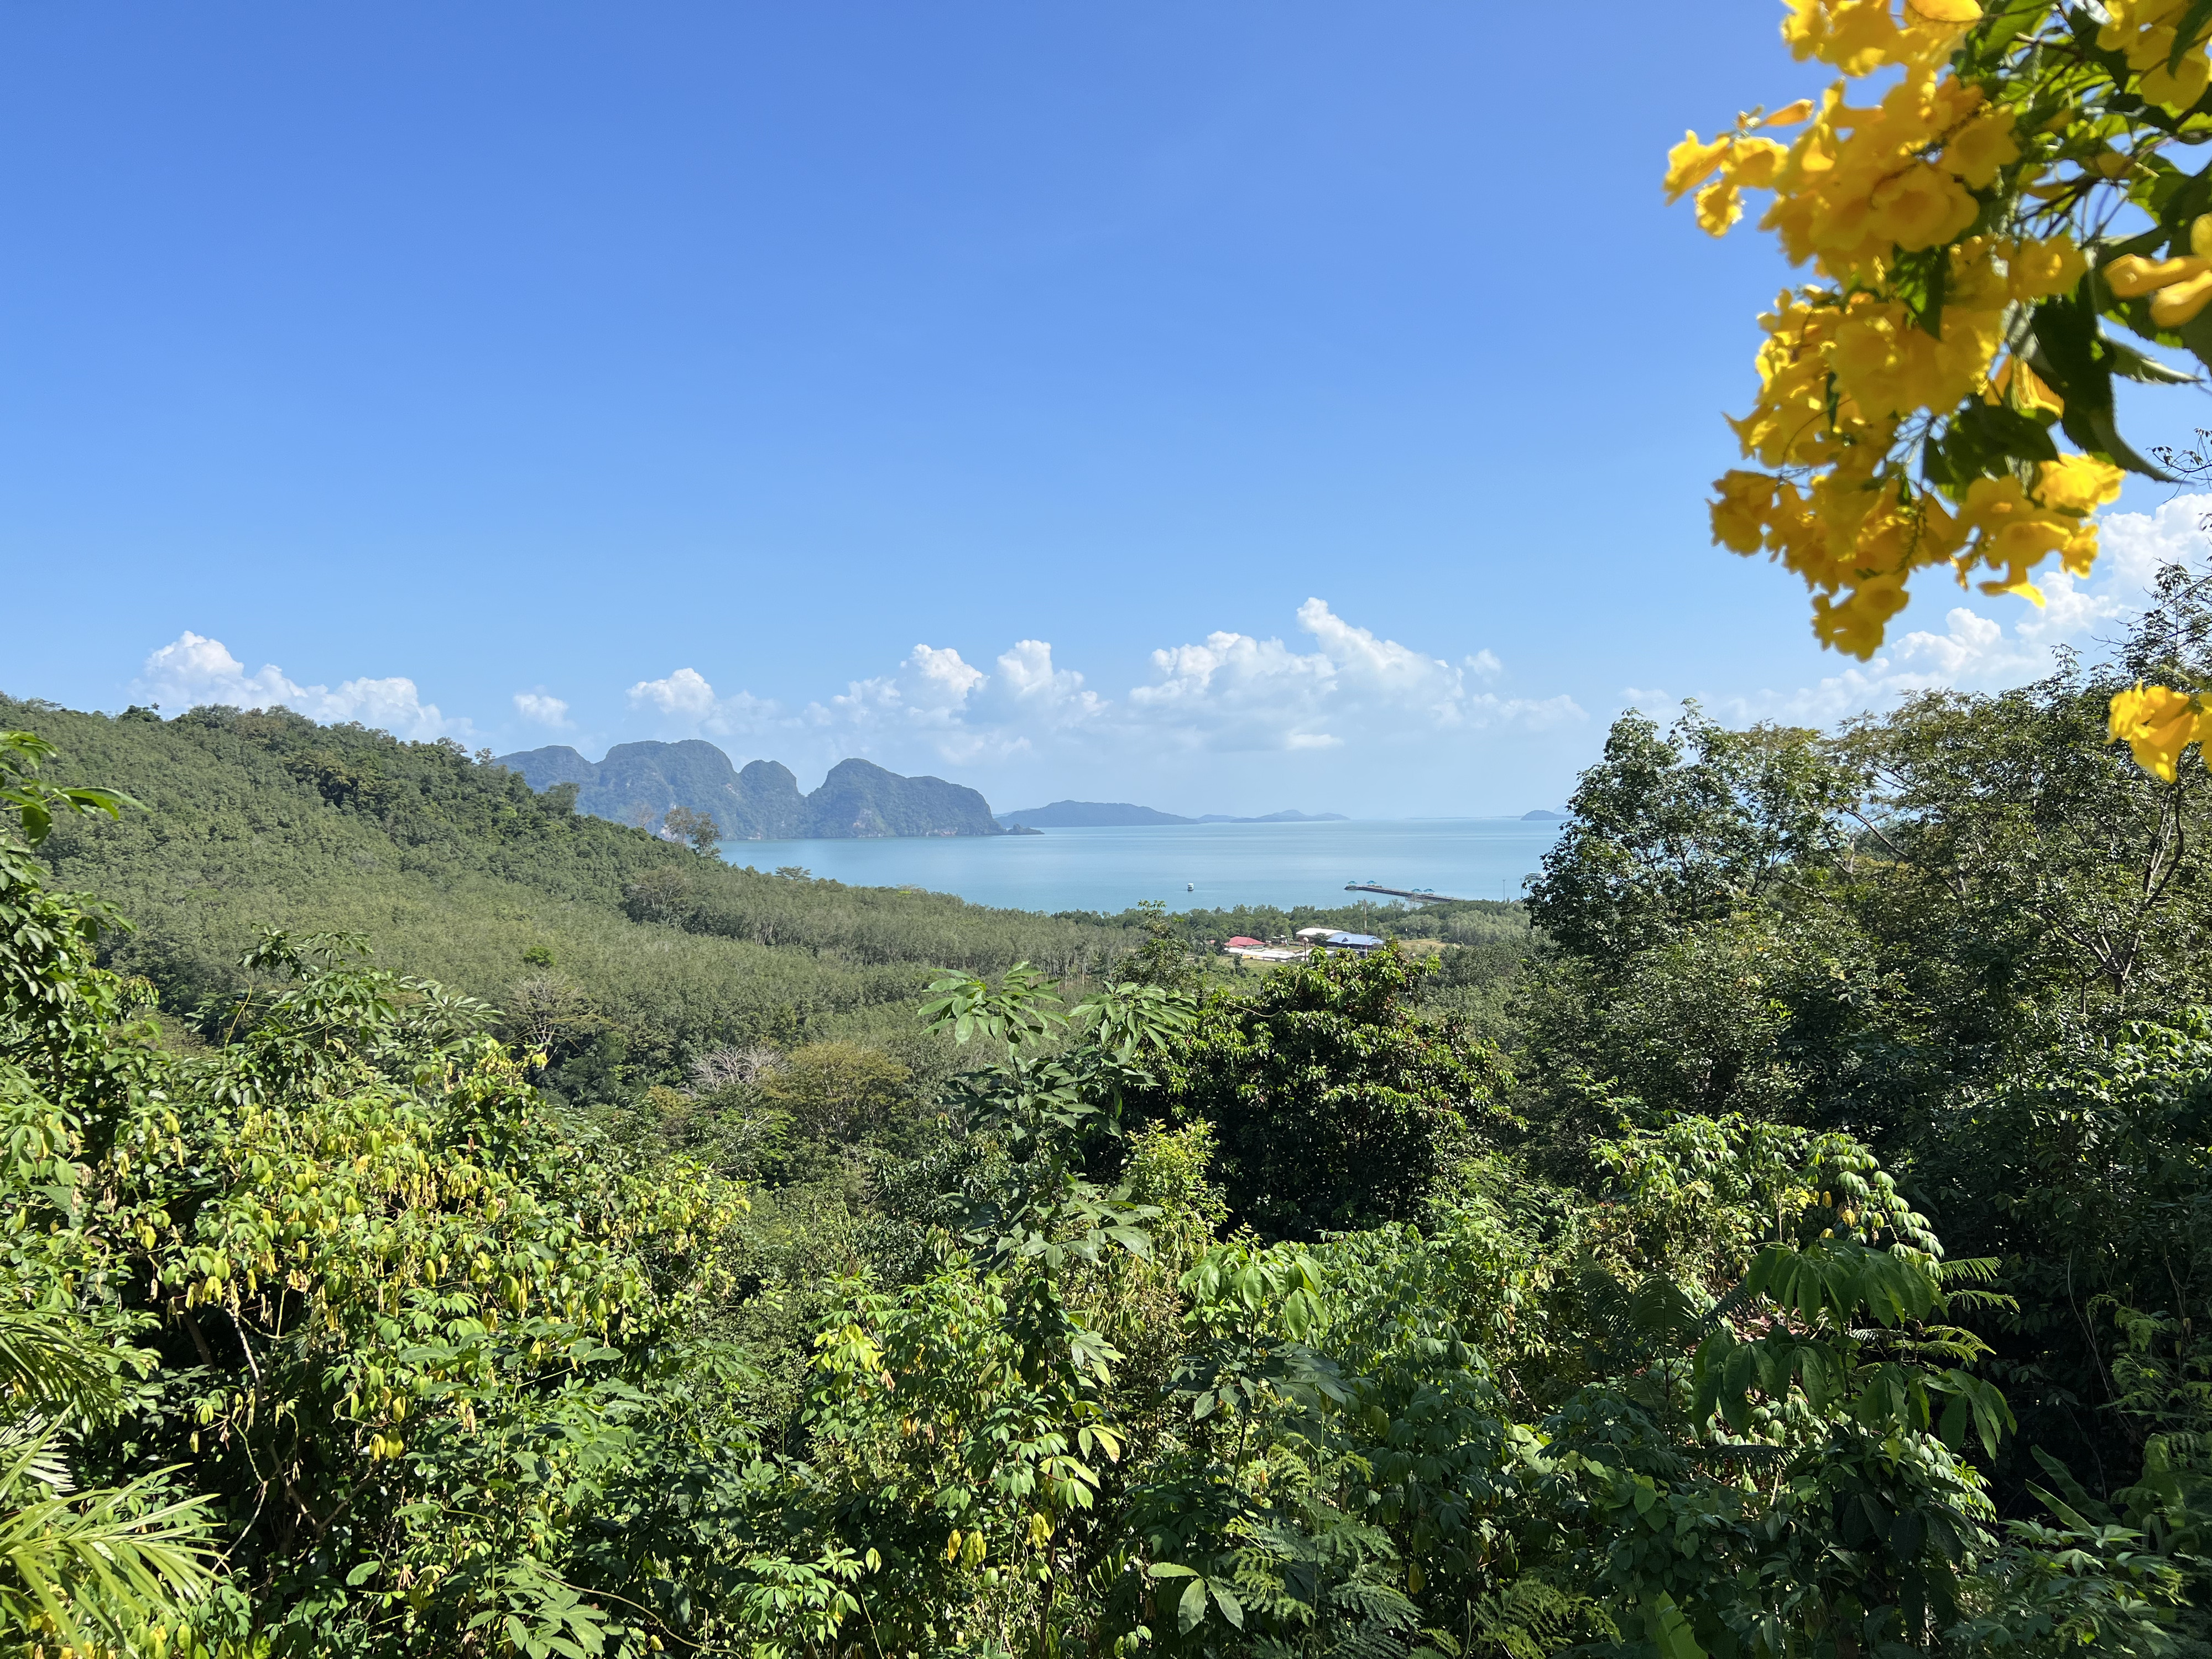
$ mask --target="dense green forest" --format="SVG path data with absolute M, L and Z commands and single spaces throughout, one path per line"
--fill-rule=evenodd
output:
M 695 1063 L 719 1050 L 854 1036 L 916 1055 L 930 1049 L 912 1016 L 935 966 L 992 972 L 1024 960 L 1081 989 L 1164 929 L 1195 951 L 1244 930 L 1362 925 L 1455 943 L 1520 938 L 1527 926 L 1518 906 L 1452 905 L 1437 915 L 1354 905 L 1326 911 L 1034 915 L 916 891 L 853 888 L 793 869 L 769 875 L 699 856 L 644 832 L 574 812 L 569 793 L 533 794 L 517 774 L 448 743 L 409 744 L 359 726 L 322 726 L 289 714 L 203 708 L 168 720 L 137 709 L 114 719 L 0 698 L 0 726 L 34 732 L 61 751 L 48 769 L 56 781 L 115 787 L 144 805 L 118 821 L 64 820 L 40 849 L 58 884 L 98 893 L 136 925 L 105 946 L 105 965 L 152 982 L 173 1020 L 204 1027 L 248 981 L 238 964 L 263 928 L 359 933 L 387 960 L 501 1009 L 506 1035 L 549 1049 L 548 1086 L 568 1098 L 617 1101 L 649 1083 L 683 1084 Z
M 202 1655 L 1322 1656 L 1415 1659 L 2212 1652 L 2212 1011 L 2206 1007 L 2212 778 L 2193 763 L 2164 783 L 2106 742 L 2106 701 L 2139 676 L 2212 685 L 2212 585 L 2176 571 L 2112 659 L 1997 697 L 1929 693 L 1836 732 L 1618 720 L 1527 904 L 1380 912 L 1390 951 L 1241 971 L 1207 941 L 1301 925 L 1284 912 L 1040 917 L 743 869 L 574 811 L 478 757 L 271 714 L 94 716 L 0 704 L 0 1105 L 9 1121 L 0 1370 L 9 1389 L 0 1609 L 25 1651 Z

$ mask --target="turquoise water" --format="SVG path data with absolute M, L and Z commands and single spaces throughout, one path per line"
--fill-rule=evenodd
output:
M 1118 911 L 1146 899 L 1164 899 L 1175 909 L 1254 904 L 1338 906 L 1360 899 L 1343 890 L 1349 881 L 1433 890 L 1449 896 L 1492 899 L 1519 895 L 1522 878 L 1534 872 L 1560 825 L 1511 819 L 1452 819 L 1304 823 L 1166 825 L 1057 830 L 1035 836 L 732 842 L 722 850 L 731 862 L 766 871 L 796 864 L 818 876 L 860 885 L 916 886 L 989 905 L 1043 911 L 1077 909 Z

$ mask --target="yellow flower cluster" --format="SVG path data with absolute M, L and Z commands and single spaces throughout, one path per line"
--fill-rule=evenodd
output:
M 2145 99 L 2178 114 L 2192 106 L 2212 83 L 2212 63 L 2201 50 L 2185 50 L 2174 63 L 2179 32 L 2191 9 L 2190 0 L 2107 0 L 2103 9 L 2108 20 L 2099 30 L 2098 45 L 2101 50 L 2124 52 L 2130 69 L 2137 74 L 2136 88 Z M 2201 46 L 2208 24 L 2200 17 L 2189 46 Z
M 1903 71 L 1876 104 L 1850 105 L 1840 81 L 1819 100 L 1746 115 L 1709 142 L 1692 132 L 1669 154 L 1665 188 L 1671 201 L 1694 191 L 1700 226 L 1717 236 L 1741 218 L 1743 189 L 1774 192 L 1760 226 L 1825 282 L 1782 296 L 1765 318 L 1757 404 L 1733 425 L 1747 459 L 1766 471 L 1732 471 L 1719 481 L 1711 514 L 1716 541 L 1740 553 L 1770 552 L 1814 590 L 1814 630 L 1826 644 L 1864 659 L 1876 650 L 1916 569 L 1948 564 L 1962 585 L 1984 570 L 1983 592 L 2013 592 L 2041 604 L 2030 572 L 2055 552 L 2072 574 L 2087 574 L 2097 553 L 2094 509 L 2118 498 L 2120 470 L 2090 456 L 2068 456 L 1972 480 L 1949 499 L 1915 480 L 1911 462 L 1937 416 L 1978 399 L 2033 415 L 2062 412 L 2061 400 L 2026 363 L 2005 353 L 2008 328 L 2024 306 L 2075 289 L 2087 264 L 2071 236 L 1971 235 L 1988 191 L 2023 155 L 2013 114 L 1945 67 L 1982 9 L 1966 0 L 1790 0 L 1784 36 L 1799 58 L 1820 58 L 1853 78 L 1887 67 Z M 2185 260 L 2114 262 L 2115 290 L 2151 294 L 2160 317 L 2185 320 L 2212 301 L 2212 218 L 2203 244 Z M 2160 27 L 2170 49 L 2181 0 L 2117 1 L 2110 12 L 2132 53 Z M 1906 257 L 1945 248 L 1939 305 L 1928 304 L 1926 259 L 1912 268 L 1916 304 L 1900 291 Z M 1803 125 L 1786 147 L 1771 131 Z
M 2118 495 L 2119 470 L 2083 455 L 2040 464 L 2032 488 L 2013 477 L 1976 479 L 1955 513 L 1891 459 L 1905 419 L 1918 410 L 1948 409 L 1976 394 L 2024 408 L 2055 406 L 2057 399 L 2026 365 L 2008 359 L 1992 376 L 2007 305 L 2071 288 L 2083 270 L 2080 251 L 2069 242 L 2001 243 L 1977 237 L 1953 250 L 1941 339 L 1919 328 L 1903 301 L 1874 293 L 1813 289 L 1783 295 L 1762 322 L 1768 337 L 1758 357 L 1762 392 L 1750 416 L 1731 422 L 1746 456 L 1771 469 L 1808 474 L 1802 485 L 1771 473 L 1735 470 L 1718 481 L 1711 515 L 1716 541 L 1741 554 L 1768 550 L 1815 589 L 1814 629 L 1826 644 L 1864 659 L 1880 647 L 1887 620 L 1904 606 L 1911 573 L 1937 563 L 1952 565 L 1962 584 L 1978 567 L 2002 572 L 1984 591 L 2018 592 L 2040 603 L 2028 572 L 2054 551 L 2074 574 L 2086 574 L 2096 554 L 2096 526 L 2085 515 Z
M 2114 696 L 2110 702 L 2109 735 L 2112 741 L 2127 741 L 2138 765 L 2169 782 L 2175 780 L 2179 761 L 2189 744 L 2212 736 L 2212 715 L 2201 708 L 2200 699 L 2161 685 L 2139 684 Z M 2212 766 L 2212 755 L 2208 755 L 2207 766 Z
M 1818 270 L 1838 278 L 1863 276 L 1877 283 L 1895 250 L 1917 251 L 1944 245 L 1972 227 L 1980 210 L 1972 190 L 1985 187 L 2020 154 L 2010 111 L 1988 108 L 1982 92 L 1936 70 L 1979 10 L 1964 0 L 1925 0 L 1928 8 L 1956 14 L 1956 21 L 1927 18 L 1908 3 L 1911 27 L 1899 27 L 1886 0 L 1797 0 L 1784 33 L 1803 55 L 1819 55 L 1856 75 L 1888 64 L 1903 65 L 1907 74 L 1877 105 L 1865 108 L 1844 103 L 1841 82 L 1825 94 L 1811 126 L 1786 149 L 1760 131 L 1802 123 L 1816 113 L 1809 100 L 1771 114 L 1741 117 L 1735 130 L 1704 142 L 1692 131 L 1669 154 L 1665 185 L 1671 201 L 1700 185 L 1696 205 L 1701 227 L 1718 236 L 1741 218 L 1741 189 L 1772 189 L 1777 196 L 1760 228 L 1777 232 L 1793 262 L 1815 261 Z
M 1783 25 L 1783 36 L 1800 62 L 1810 57 L 1837 65 L 1850 76 L 1863 76 L 1887 64 L 1927 64 L 1948 55 L 1960 31 L 1979 20 L 1983 9 L 1973 0 L 1908 0 L 1903 18 L 1893 17 L 1887 0 L 1789 0 L 1790 15 Z
M 1768 550 L 1815 590 L 1814 629 L 1825 644 L 1864 659 L 1880 647 L 1888 619 L 1905 606 L 1908 578 L 1917 569 L 1948 563 L 1963 581 L 1978 567 L 2002 573 L 1982 591 L 2014 592 L 2042 603 L 2028 572 L 2051 553 L 2060 554 L 2069 574 L 2086 576 L 2095 557 L 2098 534 L 2088 513 L 2118 497 L 2120 471 L 2094 458 L 2075 455 L 2039 464 L 2033 487 L 2013 477 L 1976 479 L 1955 513 L 1934 492 L 1897 477 L 1867 477 L 1863 467 L 1840 465 L 1803 486 L 1765 472 L 1731 471 L 1716 483 L 1720 496 L 1710 507 L 1716 540 L 1740 554 Z

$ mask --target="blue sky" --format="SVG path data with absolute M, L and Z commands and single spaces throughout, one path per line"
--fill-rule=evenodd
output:
M 79 706 L 266 700 L 500 749 L 697 734 L 814 777 L 845 753 L 976 783 L 1002 808 L 1072 794 L 1195 810 L 1480 814 L 1559 802 L 1620 707 L 1698 694 L 1724 714 L 1829 720 L 1920 683 L 2002 684 L 2118 616 L 2154 556 L 2191 549 L 2195 507 L 2135 489 L 2106 571 L 2048 614 L 1931 589 L 1867 669 L 1817 651 L 1795 580 L 1709 546 L 1702 488 L 1734 458 L 1721 413 L 1748 401 L 1756 313 L 1787 274 L 1755 233 L 1713 243 L 1659 199 L 1661 156 L 1682 131 L 1818 85 L 1779 46 L 1769 0 L 1718 0 L 1663 19 L 1646 6 L 1207 4 L 326 5 L 15 5 L 0 15 L 0 563 L 23 617 L 0 647 L 0 689 Z M 2138 443 L 2179 436 L 2212 410 L 2185 392 L 2137 419 Z

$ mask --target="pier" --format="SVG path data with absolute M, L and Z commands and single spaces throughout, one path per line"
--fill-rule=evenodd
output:
M 1363 892 L 1399 897 L 1416 902 L 1468 902 L 1450 896 L 1428 891 L 1401 890 L 1370 884 L 1346 883 L 1345 890 Z

